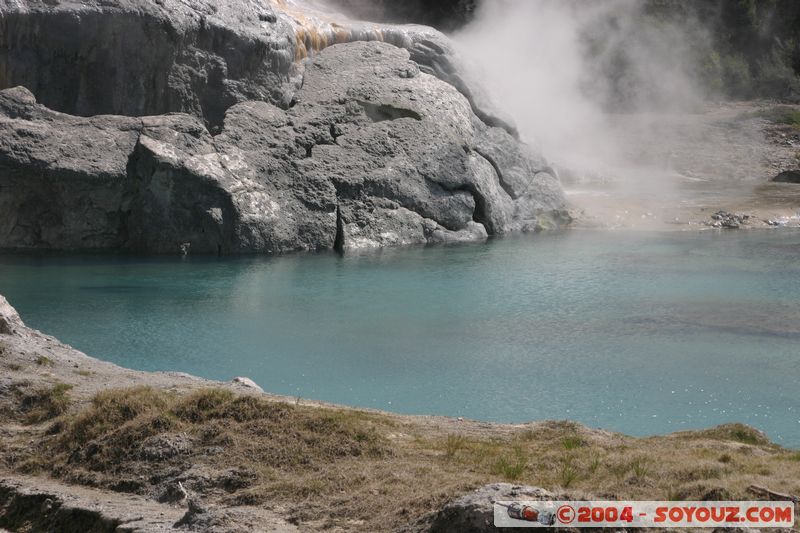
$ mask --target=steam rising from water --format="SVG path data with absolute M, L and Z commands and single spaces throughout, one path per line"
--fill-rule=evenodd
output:
M 619 173 L 630 167 L 625 148 L 616 138 L 609 109 L 663 112 L 695 105 L 702 95 L 693 82 L 685 48 L 688 41 L 683 29 L 668 25 L 645 24 L 642 3 L 635 0 L 605 0 L 594 2 L 576 2 L 560 0 L 493 0 L 482 2 L 474 22 L 454 36 L 459 50 L 469 61 L 498 106 L 515 119 L 522 135 L 529 143 L 541 146 L 544 154 L 562 168 L 566 167 L 579 172 Z
M 524 141 L 539 148 L 557 171 L 579 218 L 600 226 L 646 228 L 704 215 L 695 214 L 731 194 L 730 177 L 740 169 L 742 156 L 751 162 L 761 140 L 753 138 L 744 143 L 751 155 L 738 154 L 743 144 L 730 143 L 730 134 L 718 128 L 719 118 L 691 114 L 705 107 L 706 94 L 701 84 L 702 58 L 712 48 L 708 30 L 673 3 L 665 4 L 634 0 L 482 0 L 473 22 L 452 36 L 467 77 L 472 77 L 486 90 L 502 116 L 512 117 Z M 369 0 L 285 0 L 309 4 L 331 13 L 346 11 L 352 18 L 391 18 L 395 4 Z

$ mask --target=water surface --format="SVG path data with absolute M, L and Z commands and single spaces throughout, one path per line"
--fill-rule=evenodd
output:
M 123 256 L 0 256 L 0 288 L 26 322 L 98 358 L 143 370 L 178 370 L 222 380 L 245 374 L 271 392 L 414 414 L 438 414 L 507 422 L 552 418 L 569 419 L 638 436 L 739 421 L 754 425 L 785 446 L 800 446 L 800 232 L 783 230 L 665 234 L 580 232 L 494 240 L 485 245 L 400 249 L 360 255 L 299 255 L 283 257 L 207 258 L 139 258 Z

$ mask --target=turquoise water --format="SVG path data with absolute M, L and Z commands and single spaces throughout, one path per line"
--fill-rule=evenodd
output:
M 360 255 L 301 255 L 273 258 L 140 258 L 121 256 L 0 256 L 0 288 L 28 323 L 94 356 L 138 369 L 183 371 L 221 380 L 244 374 L 275 393 L 408 413 L 437 414 L 509 422 L 549 418 L 572 419 L 591 425 L 642 436 L 739 420 L 755 426 L 785 445 L 800 447 L 800 233 L 782 230 L 661 234 L 581 232 L 494 240 L 485 245 L 400 249 Z

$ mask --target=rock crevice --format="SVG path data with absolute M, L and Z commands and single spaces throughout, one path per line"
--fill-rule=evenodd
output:
M 0 90 L 0 249 L 122 249 L 153 253 L 276 253 L 474 240 L 515 231 L 531 231 L 563 223 L 564 199 L 556 179 L 548 176 L 545 161 L 513 136 L 514 128 L 486 118 L 475 88 L 460 81 L 457 60 L 444 36 L 429 27 L 353 24 L 345 28 L 311 16 L 303 18 L 289 9 L 267 9 L 258 0 L 243 0 L 221 3 L 200 0 L 189 6 L 179 0 L 90 2 L 49 4 L 0 2 L 0 86 L 22 82 L 34 91 L 19 87 Z

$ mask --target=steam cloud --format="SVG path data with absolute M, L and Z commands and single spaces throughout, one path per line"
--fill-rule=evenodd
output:
M 523 140 L 539 149 L 558 171 L 568 192 L 588 194 L 586 187 L 610 192 L 590 192 L 613 200 L 621 210 L 633 204 L 647 212 L 659 210 L 667 195 L 675 195 L 686 177 L 672 167 L 671 148 L 662 142 L 666 114 L 697 108 L 706 96 L 698 81 L 698 50 L 709 49 L 710 36 L 700 23 L 687 16 L 675 18 L 657 17 L 647 10 L 659 4 L 628 0 L 482 0 L 472 22 L 451 36 L 469 76 L 475 77 L 503 113 L 514 120 Z M 400 8 L 395 4 L 378 0 L 303 0 L 326 11 L 344 11 L 352 18 L 385 20 Z M 671 136 L 687 133 L 684 124 L 667 131 Z M 584 198 L 577 207 L 594 207 Z M 609 200 L 600 200 L 605 209 Z
M 695 106 L 704 96 L 693 81 L 689 47 L 705 35 L 699 25 L 680 28 L 674 25 L 647 23 L 642 3 L 635 0 L 600 0 L 591 2 L 562 0 L 492 0 L 483 2 L 473 22 L 454 36 L 458 47 L 499 107 L 515 119 L 524 139 L 542 149 L 544 154 L 558 166 L 582 173 L 592 172 L 622 174 L 632 171 L 625 148 L 615 137 L 612 112 L 631 111 L 658 113 Z M 638 127 L 647 126 L 640 120 Z

